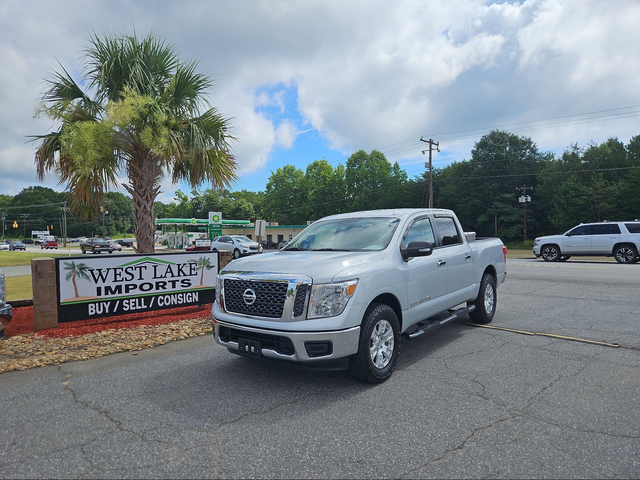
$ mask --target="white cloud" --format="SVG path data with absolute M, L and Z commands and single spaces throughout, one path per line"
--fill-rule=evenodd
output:
M 276 142 L 277 146 L 281 148 L 286 150 L 291 148 L 298 134 L 297 128 L 292 122 L 288 120 L 283 120 L 280 124 L 276 130 Z
M 180 2 L 155 0 L 95 0 L 56 2 L 35 0 L 0 3 L 0 113 L 0 193 L 11 193 L 35 182 L 32 145 L 25 146 L 26 136 L 51 131 L 46 121 L 31 119 L 47 69 L 58 61 L 76 75 L 82 50 L 89 32 L 134 32 L 142 36 L 152 31 L 175 45 L 184 59 L 200 59 L 199 70 L 216 79 L 211 102 L 233 119 L 233 134 L 240 140 L 233 146 L 241 175 L 267 170 L 282 151 L 301 148 L 295 140 L 301 129 L 316 129 L 326 145 L 347 155 L 354 150 L 380 148 L 420 136 L 640 104 L 637 80 L 640 75 L 640 31 L 635 24 L 640 16 L 640 3 L 634 0 L 533 0 L 493 3 L 480 0 L 437 1 L 400 0 L 395 2 L 360 0 L 287 0 L 216 2 L 190 2 L 188 9 Z M 543 150 L 617 136 L 624 140 L 640 131 L 637 117 L 624 122 L 598 123 L 521 133 L 532 136 Z M 421 163 L 420 144 L 414 149 L 389 150 L 389 159 Z M 461 156 L 473 140 L 466 138 L 443 143 Z M 287 95 L 297 92 L 297 112 L 288 111 Z M 303 152 L 298 158 L 314 158 L 313 152 Z M 162 184 L 167 192 L 174 187 Z

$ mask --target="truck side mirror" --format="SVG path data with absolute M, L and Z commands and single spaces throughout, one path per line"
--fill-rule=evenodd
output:
M 404 260 L 406 260 L 411 257 L 416 257 L 427 256 L 431 255 L 433 250 L 431 242 L 417 241 L 413 241 L 415 242 L 410 242 L 408 246 L 401 248 L 401 253 Z

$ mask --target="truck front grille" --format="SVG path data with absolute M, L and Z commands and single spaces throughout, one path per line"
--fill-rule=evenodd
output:
M 302 283 L 298 285 L 294 304 L 293 317 L 299 317 L 303 315 L 308 288 L 308 284 Z
M 288 282 L 278 281 L 252 281 L 236 279 L 224 279 L 224 291 L 225 307 L 228 312 L 272 318 L 281 318 L 283 314 L 284 304 L 287 296 Z M 251 302 L 253 295 L 255 295 L 255 301 Z

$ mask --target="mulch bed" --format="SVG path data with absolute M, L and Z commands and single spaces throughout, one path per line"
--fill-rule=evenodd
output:
M 211 334 L 212 330 L 211 317 L 211 304 L 199 306 L 186 307 L 96 319 L 61 323 L 58 329 L 49 329 L 34 333 L 33 307 L 15 307 L 12 321 L 5 331 L 6 336 L 0 339 L 0 373 L 58 364 L 73 361 L 81 361 L 117 353 L 127 353 L 137 355 L 137 351 L 162 345 L 168 342 L 184 340 L 193 337 Z

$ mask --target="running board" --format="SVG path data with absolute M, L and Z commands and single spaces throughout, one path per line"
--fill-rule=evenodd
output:
M 449 310 L 450 315 L 444 319 L 431 321 L 426 323 L 416 323 L 417 329 L 411 333 L 404 333 L 403 336 L 408 339 L 413 339 L 425 333 L 430 330 L 434 330 L 451 322 L 457 319 L 460 315 L 467 314 L 475 309 L 475 305 L 469 305 L 469 306 L 454 310 Z

